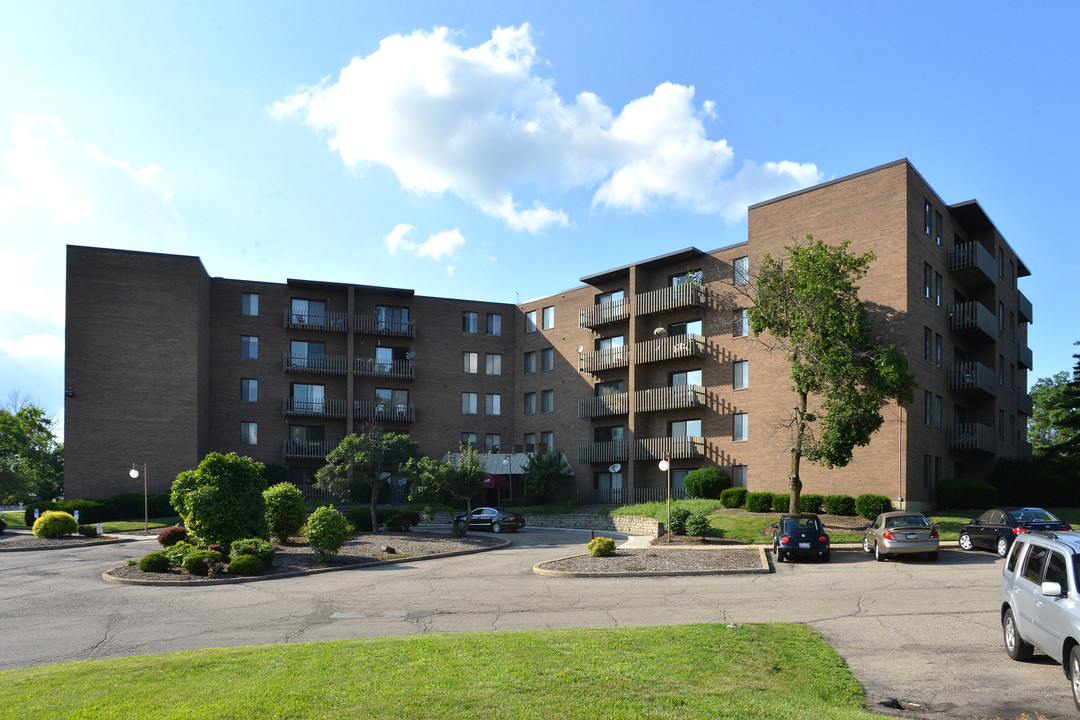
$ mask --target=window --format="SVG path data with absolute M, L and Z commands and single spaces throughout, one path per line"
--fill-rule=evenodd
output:
M 625 297 L 624 290 L 618 290 L 607 293 L 604 293 L 597 295 L 596 300 L 597 305 L 608 303 L 622 303 Z
M 732 469 L 732 474 L 733 486 L 745 488 L 747 487 L 747 465 L 735 465 Z
M 1011 414 L 1009 416 L 1009 437 L 1016 437 L 1016 420 L 1015 415 Z
M 1015 364 L 1010 362 L 1009 366 L 1010 386 L 1010 392 L 1015 392 L 1017 388 L 1016 387 Z
M 999 322 L 999 332 L 1003 333 L 1005 330 L 1005 315 L 1004 306 L 1003 302 L 999 302 L 998 314 Z
M 935 396 L 934 415 L 934 427 L 939 430 L 942 429 L 943 421 L 943 398 L 940 396 Z
M 678 469 L 672 468 L 670 469 L 671 481 L 671 487 L 673 491 L 678 490 L 685 491 L 685 481 L 686 477 L 692 470 L 684 468 Z
M 460 441 L 462 445 L 476 447 L 478 443 L 478 437 L 476 432 L 462 432 Z
M 1010 260 L 1009 263 L 1010 285 L 1011 289 L 1016 289 L 1016 283 L 1017 277 L 1016 272 L 1015 265 L 1014 261 Z
M 554 390 L 543 390 L 541 393 L 541 413 L 552 413 L 554 408 Z
M 1003 355 L 999 355 L 998 372 L 999 370 L 999 385 L 1005 385 L 1005 361 Z
M 998 435 L 1000 440 L 1005 440 L 1005 417 L 1004 410 L 999 410 L 998 423 Z
M 257 379 L 241 378 L 241 402 L 258 402 L 258 383 Z
M 941 247 L 942 243 L 942 215 L 936 211 L 934 214 L 935 226 L 935 234 L 936 244 Z
M 617 380 L 598 383 L 595 387 L 595 397 L 604 397 L 619 394 L 625 392 L 625 385 L 623 380 Z
M 497 416 L 501 414 L 501 394 L 489 394 L 491 393 L 485 395 L 485 411 L 488 416 Z
M 462 353 L 463 357 L 463 372 L 466 374 L 478 374 L 478 352 L 471 352 L 467 351 Z
M 289 428 L 290 438 L 290 443 L 295 446 L 304 446 L 321 448 L 325 440 L 325 429 L 320 426 L 292 426 Z
M 943 276 L 939 273 L 935 273 L 935 303 L 938 307 L 942 305 L 943 281 Z
M 536 322 L 537 316 L 536 310 L 525 312 L 525 333 L 535 333 L 537 330 Z
M 502 318 L 501 314 L 488 313 L 486 317 L 486 335 L 501 336 L 501 322 Z
M 294 411 L 308 413 L 324 413 L 326 408 L 325 397 L 325 387 L 321 385 L 294 383 L 292 387 L 292 407 Z
M 924 489 L 931 489 L 932 485 L 932 456 L 928 455 L 924 455 L 923 460 L 923 485 Z
M 942 458 L 938 457 L 934 457 L 934 479 L 935 485 L 940 481 L 942 472 Z
M 541 371 L 552 371 L 554 366 L 554 348 L 546 348 L 541 351 Z
M 1010 340 L 1015 340 L 1015 329 L 1016 325 L 1015 320 L 1015 313 L 1012 311 L 1010 311 L 1009 316 L 1009 332 Z
M 924 424 L 929 427 L 932 423 L 932 393 L 929 391 L 924 391 Z
M 1022 576 L 1034 583 L 1039 583 L 1041 574 L 1046 558 L 1049 553 L 1049 549 L 1038 545 L 1031 544 L 1022 572 Z
M 703 276 L 701 269 L 694 269 L 678 275 L 674 275 L 669 278 L 672 287 L 678 287 L 685 284 L 701 284 Z
M 258 336 L 242 336 L 241 341 L 241 358 L 248 359 L 258 359 Z
M 998 267 L 999 277 L 1004 277 L 1005 256 L 1003 247 L 998 247 Z
M 542 307 L 542 329 L 550 329 L 554 328 L 555 321 L 554 306 Z
M 748 413 L 737 413 L 732 417 L 734 418 L 733 429 L 733 441 L 742 442 L 748 439 Z
M 702 329 L 702 320 L 693 320 L 695 321 L 680 322 L 669 325 L 668 333 L 672 336 L 695 335 L 699 336 L 703 334 Z
M 932 208 L 931 204 L 928 200 L 924 200 L 924 218 L 925 232 L 928 236 L 931 235 L 931 226 Z
M 531 392 L 524 395 L 524 414 L 528 416 L 536 414 L 536 396 L 535 392 Z
M 611 426 L 607 427 L 598 427 L 594 428 L 594 442 L 600 443 L 611 442 L 622 442 L 624 438 L 624 430 L 622 426 Z
M 326 302 L 324 301 L 301 299 L 293 298 L 291 301 L 291 323 L 294 325 L 305 325 L 326 326 Z
M 943 340 L 941 334 L 935 334 L 935 366 L 940 368 L 942 365 L 942 350 Z
M 257 422 L 240 422 L 240 431 L 241 435 L 240 440 L 240 445 L 251 446 L 257 445 Z
M 678 437 L 701 437 L 701 419 L 677 421 L 671 422 L 669 426 L 669 437 L 675 438 Z
M 933 331 L 928 327 L 924 327 L 924 360 L 927 362 L 933 362 Z
M 613 357 L 617 357 L 624 346 L 625 342 L 624 336 L 616 336 L 608 338 L 601 338 L 596 341 L 596 350 L 603 352 L 607 352 Z
M 536 446 L 536 437 L 535 433 L 525 433 L 523 436 L 523 443 L 527 446 Z
M 702 370 L 693 370 L 670 373 L 669 377 L 671 387 L 688 386 L 698 386 L 702 385 Z
M 477 414 L 477 393 L 473 392 L 464 392 L 461 394 L 462 402 L 462 414 L 469 415 L 473 415 Z
M 305 368 L 322 369 L 327 367 L 325 352 L 325 343 L 321 342 L 297 341 L 290 341 L 290 366 L 298 368 Z
M 380 305 L 376 307 L 376 330 L 381 331 L 399 333 L 407 333 L 410 327 L 409 312 L 409 308 L 396 306 L 386 306 Z
M 496 453 L 501 452 L 501 436 L 497 433 L 489 433 L 485 435 L 485 448 L 487 452 Z
M 734 311 L 733 334 L 734 337 L 746 337 L 749 333 L 748 313 L 747 309 L 737 309 Z
M 478 332 L 478 313 L 473 311 L 464 311 L 462 315 L 462 332 L 467 333 L 474 334 Z
M 259 295 L 255 293 L 242 292 L 241 295 L 241 315 L 246 316 L 258 316 L 259 312 Z
M 523 369 L 524 374 L 532 374 L 536 372 L 536 355 L 535 351 L 531 351 L 524 354 Z
M 733 284 L 736 286 L 746 285 L 749 281 L 749 260 L 748 256 L 744 256 L 735 259 L 733 266 Z
M 928 299 L 932 297 L 932 284 L 933 272 L 931 266 L 928 264 L 924 264 L 924 289 L 925 297 Z
M 733 389 L 737 390 L 742 389 L 746 389 L 748 386 L 748 361 L 737 361 L 733 363 L 734 371 Z
M 549 451 L 554 450 L 555 446 L 554 447 L 553 431 L 543 431 L 540 436 L 541 440 L 540 439 L 541 444 Z
M 489 376 L 497 376 L 501 375 L 501 354 L 496 354 L 488 353 L 486 356 L 486 374 Z
M 385 414 L 389 416 L 405 416 L 408 411 L 408 391 L 403 389 L 375 388 L 376 413 L 381 414 Z

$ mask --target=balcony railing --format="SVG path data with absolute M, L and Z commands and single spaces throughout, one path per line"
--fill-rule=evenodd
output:
M 1021 392 L 1018 396 L 1017 401 L 1017 412 L 1029 417 L 1033 415 L 1033 399 L 1031 395 L 1025 392 Z
M 1033 369 L 1033 357 L 1031 348 L 1025 345 L 1020 345 L 1018 348 L 1018 363 L 1021 368 L 1029 370 Z
M 1031 301 L 1021 292 L 1018 292 L 1018 307 L 1017 309 L 1020 322 L 1030 323 L 1033 322 L 1033 309 Z
M 291 397 L 283 397 L 283 415 L 289 416 L 294 415 L 336 418 L 347 418 L 347 404 L 344 398 L 303 399 Z
M 969 362 L 950 365 L 948 373 L 949 389 L 963 391 L 980 391 L 994 397 L 997 392 L 998 378 L 992 369 L 978 362 Z
M 693 283 L 685 283 L 674 287 L 668 287 L 637 294 L 635 298 L 636 312 L 639 316 L 683 308 L 694 307 L 705 307 L 707 303 L 707 292 L 704 286 Z
M 998 321 L 994 314 L 980 302 L 973 301 L 958 303 L 949 307 L 949 329 L 962 335 L 975 336 L 981 335 L 987 339 L 997 339 Z
M 283 458 L 288 459 L 324 459 L 328 453 L 338 446 L 341 441 L 303 441 L 283 440 Z
M 992 255 L 981 243 L 973 241 L 951 246 L 948 251 L 948 268 L 950 273 L 964 284 L 973 287 L 992 285 L 996 284 L 996 264 Z
M 647 389 L 635 392 L 635 410 L 641 412 L 658 411 L 687 408 L 702 407 L 706 405 L 707 395 L 705 388 L 694 385 Z
M 584 397 L 579 399 L 579 419 L 620 415 L 628 414 L 628 394 L 624 392 L 596 397 Z
M 578 443 L 578 463 L 602 463 L 623 462 L 629 460 L 629 443 L 625 441 L 606 441 L 608 442 Z
M 354 401 L 354 417 L 358 419 L 371 419 L 383 421 L 406 422 L 415 422 L 415 411 L 413 403 L 402 403 L 395 405 L 389 402 L 375 401 Z
M 679 459 L 688 459 L 702 457 L 705 451 L 705 442 L 703 437 L 663 437 L 659 438 L 644 438 L 637 441 L 635 451 L 635 459 L 642 460 Z
M 314 355 L 285 352 L 283 367 L 285 371 L 335 374 L 345 374 L 347 366 L 346 357 L 342 355 Z
M 411 379 L 415 379 L 415 369 L 412 360 L 377 361 L 373 358 L 354 358 L 353 370 L 355 374 L 360 376 Z
M 375 313 L 368 314 L 355 314 L 354 319 L 354 327 L 356 332 L 362 334 L 404 337 L 415 337 L 415 324 L 413 320 L 403 320 L 397 321 L 381 318 Z
M 587 329 L 610 323 L 626 320 L 629 316 L 630 304 L 628 299 L 623 299 L 597 304 L 592 306 L 579 309 L 579 327 Z
M 979 451 L 992 453 L 996 451 L 996 440 L 993 428 L 979 423 L 965 423 L 956 425 L 950 433 L 949 446 L 950 450 L 962 450 Z
M 306 329 L 344 332 L 347 327 L 345 313 L 336 312 L 304 313 L 286 310 L 285 315 L 284 327 L 288 329 Z
M 629 347 L 621 346 L 587 353 L 579 355 L 579 371 L 593 373 L 606 370 L 627 367 L 629 362 Z
M 635 346 L 635 358 L 637 363 L 644 363 L 691 357 L 703 357 L 705 353 L 705 345 L 704 338 L 699 335 L 675 335 L 638 343 Z
M 637 504 L 651 502 L 664 502 L 667 498 L 667 488 L 666 487 L 635 487 L 633 494 L 633 503 Z M 687 492 L 684 488 L 671 487 L 671 497 L 673 500 L 690 498 Z
M 578 503 L 584 505 L 622 505 L 627 492 L 622 488 L 614 488 L 610 489 L 578 489 Z

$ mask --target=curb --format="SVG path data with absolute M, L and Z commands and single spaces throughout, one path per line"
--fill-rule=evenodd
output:
M 0 553 L 9 552 L 7 553 L 42 551 L 51 551 L 63 549 L 70 549 L 131 542 L 135 542 L 135 540 L 130 538 L 122 538 L 113 536 L 109 539 L 104 539 L 92 542 L 60 544 L 53 546 L 21 547 L 15 547 L 7 548 L 3 546 L 4 542 L 0 540 Z
M 690 571 L 649 571 L 627 572 L 583 572 L 552 570 L 542 567 L 548 564 L 571 558 L 584 557 L 583 553 L 537 564 L 532 567 L 533 573 L 546 576 L 557 577 L 580 577 L 589 578 L 682 576 L 748 574 L 768 574 L 772 572 L 765 547 L 751 547 L 737 549 L 742 552 L 758 550 L 761 568 L 743 569 L 733 569 Z M 704 552 L 715 551 L 715 548 L 692 548 L 696 551 Z M 734 549 L 729 547 L 722 549 L 727 550 Z

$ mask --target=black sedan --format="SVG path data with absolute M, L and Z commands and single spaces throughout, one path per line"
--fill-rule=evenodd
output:
M 780 521 L 772 526 L 773 532 L 773 552 L 777 563 L 791 557 L 810 557 L 828 561 L 830 557 L 830 540 L 817 514 L 788 514 L 781 516 Z
M 1071 530 L 1071 526 L 1044 509 L 1029 507 L 1017 508 L 997 508 L 988 510 L 976 519 L 960 528 L 959 544 L 962 549 L 969 550 L 978 548 L 996 551 L 999 556 L 1005 557 L 1016 535 L 1029 531 L 1046 531 Z
M 468 527 L 472 529 L 482 530 L 487 529 L 495 533 L 500 533 L 506 530 L 514 532 L 525 526 L 525 520 L 522 515 L 502 508 L 490 507 L 481 507 L 473 510 L 470 516 Z M 454 525 L 464 523 L 465 515 L 456 516 Z

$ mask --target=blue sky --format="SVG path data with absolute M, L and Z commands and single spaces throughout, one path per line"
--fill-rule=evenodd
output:
M 6 3 L 0 33 L 0 181 L 0 394 L 19 389 L 59 418 L 63 408 L 64 246 L 69 243 L 197 255 L 213 275 L 280 282 L 290 277 L 412 287 L 420 294 L 514 302 L 576 286 L 580 276 L 687 246 L 711 249 L 746 239 L 746 204 L 907 156 L 948 204 L 976 198 L 1034 274 L 1020 283 L 1036 310 L 1028 339 L 1036 361 L 1028 382 L 1071 368 L 1079 334 L 1074 287 L 1080 264 L 1072 215 L 1080 189 L 1076 118 L 1080 112 L 1080 5 L 1073 3 L 743 3 L 537 2 L 231 3 L 57 2 Z

